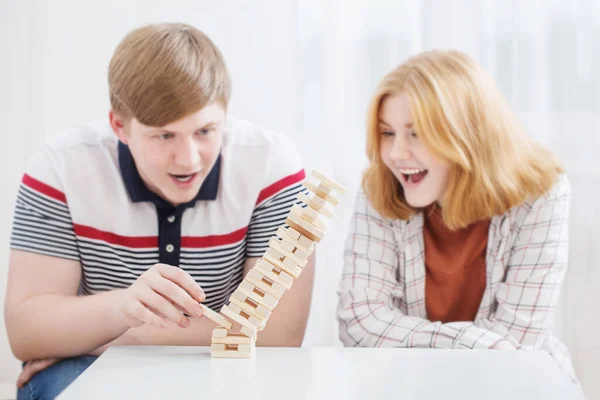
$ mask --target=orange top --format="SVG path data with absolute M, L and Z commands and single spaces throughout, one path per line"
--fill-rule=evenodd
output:
M 486 252 L 490 220 L 476 222 L 465 228 L 455 231 L 449 230 L 443 220 L 440 208 L 436 205 L 425 209 L 425 220 L 423 232 L 425 247 L 426 282 L 425 295 L 427 312 L 429 321 L 440 321 L 444 323 L 460 321 L 473 321 L 477 314 L 486 285 Z

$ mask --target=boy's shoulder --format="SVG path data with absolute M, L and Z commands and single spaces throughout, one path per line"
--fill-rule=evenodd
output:
M 106 147 L 112 147 L 116 146 L 118 140 L 116 136 L 113 132 L 107 120 L 95 120 L 83 125 L 77 126 L 59 131 L 45 139 L 42 146 L 48 150 L 59 153 L 65 151 L 79 150 L 83 148 Z

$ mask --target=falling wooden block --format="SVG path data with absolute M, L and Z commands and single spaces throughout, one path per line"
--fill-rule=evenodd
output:
M 243 280 L 237 290 L 258 303 L 262 305 L 271 311 L 275 308 L 278 303 L 277 299 L 269 294 L 257 288 L 252 284 L 246 280 Z
M 261 321 L 242 310 L 238 307 L 233 304 L 223 306 L 221 312 L 223 314 L 241 325 L 246 327 L 252 331 L 252 335 L 249 337 L 255 336 L 259 326 L 261 326 Z
M 225 318 L 221 315 L 215 312 L 203 304 L 199 303 L 202 308 L 203 308 L 204 316 L 212 320 L 221 326 L 225 327 L 225 328 L 229 329 L 232 327 L 232 323 Z
M 262 321 L 266 320 L 269 318 L 271 311 L 264 306 L 255 301 L 244 294 L 238 289 L 230 296 L 229 301 Z
M 298 278 L 314 249 L 315 244 L 323 239 L 326 227 L 320 216 L 332 217 L 333 213 L 328 209 L 326 202 L 337 206 L 338 200 L 331 192 L 336 191 L 342 195 L 347 189 L 317 171 L 313 171 L 311 175 L 319 181 L 317 185 L 308 181 L 303 182 L 304 186 L 314 193 L 310 196 L 303 192 L 298 194 L 298 199 L 308 206 L 303 208 L 300 204 L 293 205 L 285 222 L 289 227 L 279 227 L 276 232 L 280 239 L 273 237 L 269 239 L 269 246 L 262 258 L 258 260 L 231 296 L 227 305 L 221 310 L 222 314 L 241 325 L 240 333 L 232 334 L 230 330 L 232 324 L 223 317 L 207 309 L 207 316 L 226 328 L 214 328 L 211 346 L 211 356 L 217 358 L 250 358 L 254 355 L 257 331 L 264 329 L 269 316 L 286 289 L 291 288 L 294 278 Z
M 299 249 L 297 253 L 295 252 L 296 248 L 289 242 L 281 241 L 274 237 L 269 240 L 269 247 L 275 250 L 285 257 L 289 258 L 301 267 L 303 267 L 306 265 L 308 256 L 304 251 L 300 250 Z
M 285 251 L 292 253 L 295 249 L 295 247 L 290 243 L 285 241 L 281 241 L 277 240 L 278 244 L 278 248 L 279 247 Z M 276 237 L 272 237 L 271 240 L 276 240 Z M 283 251 L 277 250 L 281 252 Z
M 339 200 L 332 195 L 328 193 L 332 190 L 325 185 L 321 183 L 318 186 L 308 181 L 304 181 L 302 184 L 308 189 L 316 195 L 320 197 L 329 203 L 335 206 L 339 203 Z
M 296 240 L 301 236 L 300 232 L 299 232 L 291 227 L 287 228 L 287 229 L 282 227 L 282 229 L 285 229 L 288 235 L 292 238 Z
M 311 170 L 311 175 L 327 186 L 331 188 L 342 195 L 346 193 L 346 188 L 341 185 L 333 180 L 324 175 L 318 171 L 316 170 Z
M 240 330 L 241 332 L 242 333 L 247 336 L 250 337 L 254 338 L 255 342 L 256 340 L 256 334 L 253 334 L 253 331 L 250 329 L 244 326 L 242 326 Z
M 297 197 L 300 201 L 306 204 L 313 209 L 317 211 L 321 214 L 329 218 L 333 217 L 333 213 L 325 206 L 325 200 L 317 196 L 309 196 L 301 191 Z
M 269 247 L 263 256 L 263 259 L 297 279 L 300 275 L 303 269 L 292 261 L 286 258 L 280 253 L 270 247 Z M 284 263 L 286 259 L 292 262 Z
M 262 259 L 258 259 L 254 267 L 260 271 L 267 277 L 273 281 L 277 282 L 287 289 L 290 289 L 293 283 L 293 277 L 285 271 Z
M 300 244 L 304 247 L 311 246 L 311 247 L 314 246 L 315 242 L 307 237 L 303 235 L 302 234 L 298 240 Z
M 310 241 L 310 245 L 306 246 L 307 242 L 301 242 L 297 240 L 304 236 L 294 229 L 290 227 L 290 228 L 279 227 L 276 233 L 282 240 L 294 246 L 298 250 L 300 250 L 306 253 L 307 257 L 311 255 L 314 249 L 314 241 Z M 294 236 L 290 235 L 290 230 L 294 231 L 292 232 Z
M 265 275 L 256 268 L 252 268 L 247 274 L 245 278 L 247 280 L 261 290 L 269 294 L 278 299 L 283 295 L 285 291 L 285 287 L 265 277 Z
M 296 215 L 290 213 L 285 221 L 288 225 L 292 227 L 308 238 L 318 243 L 322 240 L 324 236 L 324 232 Z
M 326 229 L 326 225 L 319 219 L 319 215 L 316 211 L 309 207 L 304 208 L 297 204 L 294 204 L 290 211 L 290 215 L 295 215 L 301 218 L 307 222 L 313 225 L 320 230 L 324 232 Z

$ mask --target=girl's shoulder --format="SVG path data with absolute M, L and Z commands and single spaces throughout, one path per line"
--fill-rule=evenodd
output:
M 566 174 L 561 174 L 551 188 L 545 193 L 539 197 L 528 200 L 522 204 L 511 209 L 506 214 L 512 221 L 511 227 L 518 228 L 523 224 L 528 216 L 543 210 L 547 218 L 536 218 L 542 223 L 548 222 L 547 219 L 552 218 L 557 215 L 563 215 L 565 211 L 568 211 L 571 195 L 571 187 Z

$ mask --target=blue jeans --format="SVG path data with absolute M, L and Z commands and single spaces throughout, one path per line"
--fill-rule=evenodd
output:
M 81 356 L 63 360 L 35 374 L 27 384 L 17 391 L 17 400 L 39 400 L 54 399 L 84 371 L 98 358 L 91 356 Z

